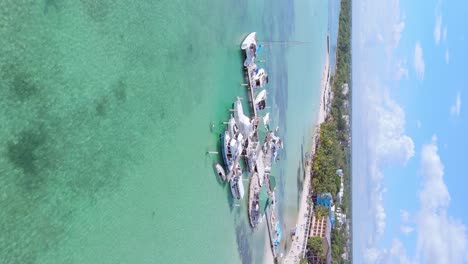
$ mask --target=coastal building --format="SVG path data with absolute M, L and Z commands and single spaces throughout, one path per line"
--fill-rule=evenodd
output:
M 342 93 L 345 97 L 349 92 L 349 85 L 346 83 L 342 85 Z
M 312 219 L 309 237 L 320 237 L 322 240 L 322 247 L 324 259 L 309 250 L 306 255 L 308 263 L 319 264 L 327 264 L 331 263 L 331 223 L 329 217 L 323 217 L 319 218 L 314 215 Z
M 337 195 L 337 207 L 333 206 L 334 218 L 340 225 L 344 225 L 342 224 L 346 223 L 346 214 L 341 210 L 341 206 L 344 194 L 343 172 L 343 170 L 342 169 L 338 169 L 336 172 L 337 175 L 340 176 L 341 180 L 340 189 Z
M 336 174 L 340 177 L 341 181 L 340 185 L 340 189 L 337 195 L 337 203 L 340 204 L 342 203 L 342 201 L 344 193 L 344 186 L 343 177 L 343 173 L 342 169 L 338 169 L 336 172 Z

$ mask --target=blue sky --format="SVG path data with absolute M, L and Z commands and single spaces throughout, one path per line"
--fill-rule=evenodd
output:
M 468 236 L 465 228 L 468 223 L 468 207 L 467 202 L 468 166 L 468 127 L 465 100 L 468 96 L 468 68 L 465 64 L 468 60 L 468 1 L 438 0 L 433 1 L 411 0 L 353 0 L 353 243 L 354 263 L 468 263 Z

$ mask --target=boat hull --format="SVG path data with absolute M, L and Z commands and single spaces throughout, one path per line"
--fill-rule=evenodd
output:
M 241 45 L 241 49 L 244 50 L 248 48 L 252 43 L 256 45 L 256 32 L 252 32 L 245 38 Z
M 215 166 L 216 171 L 218 176 L 222 181 L 226 181 L 226 176 L 225 172 L 223 168 L 220 164 L 216 163 Z
M 229 158 L 228 156 L 229 140 L 230 140 L 228 135 L 226 134 L 228 133 L 226 130 L 225 132 L 221 134 L 221 142 L 222 146 L 221 147 L 224 165 L 225 165 L 225 171 L 230 171 L 230 169 L 232 162 Z

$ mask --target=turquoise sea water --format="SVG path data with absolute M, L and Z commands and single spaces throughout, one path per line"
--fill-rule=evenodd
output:
M 220 123 L 228 118 L 230 107 L 236 96 L 247 96 L 242 83 L 242 59 L 238 45 L 249 31 L 257 31 L 260 40 L 297 40 L 314 42 L 300 47 L 266 46 L 259 56 L 270 75 L 271 114 L 284 137 L 286 148 L 276 169 L 279 180 L 280 213 L 286 231 L 295 221 L 301 178 L 297 175 L 302 146 L 307 150 L 318 107 L 319 83 L 324 58 L 327 14 L 327 2 L 298 0 L 290 3 L 283 1 L 169 1 L 53 0 L 37 1 L 17 0 L 0 2 L 0 263 L 221 263 L 257 263 L 261 261 L 264 247 L 264 226 L 254 233 L 248 226 L 245 200 L 240 207 L 234 206 L 227 187 L 218 182 L 212 168 L 216 156 L 205 155 L 206 151 L 219 149 L 218 135 L 224 128 Z M 217 124 L 211 131 L 211 122 Z

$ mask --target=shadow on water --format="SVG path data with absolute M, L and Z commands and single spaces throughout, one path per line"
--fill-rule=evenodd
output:
M 300 203 L 300 197 L 301 191 L 303 187 L 303 174 L 302 165 L 300 161 L 299 162 L 296 175 L 297 179 L 297 186 L 298 190 L 297 197 L 297 205 L 299 209 Z
M 6 157 L 15 168 L 21 172 L 18 177 L 17 185 L 23 190 L 27 192 L 36 191 L 43 189 L 47 183 L 48 171 L 56 166 L 56 158 L 50 142 L 51 137 L 41 125 L 40 125 L 20 131 L 13 139 L 7 142 L 6 147 Z
M 19 101 L 24 102 L 27 100 L 32 99 L 38 96 L 42 89 L 41 85 L 21 66 L 14 64 L 7 64 L 2 67 L 0 72 L 1 82 L 8 87 L 9 95 L 15 101 Z
M 86 14 L 95 22 L 100 22 L 104 21 L 107 16 L 111 13 L 112 9 L 112 1 L 108 0 L 102 0 L 98 1 L 94 0 L 80 0 L 81 3 Z M 56 2 L 58 0 L 51 0 L 52 2 Z
M 59 8 L 58 1 L 60 0 L 44 0 L 44 7 L 43 12 L 46 16 L 52 9 L 59 12 Z
M 237 223 L 235 228 L 237 245 L 238 245 L 238 252 L 240 257 L 243 264 L 248 264 L 253 263 L 253 260 L 251 243 L 248 238 L 252 236 L 252 232 L 250 228 L 249 228 L 242 222 L 238 223 Z

